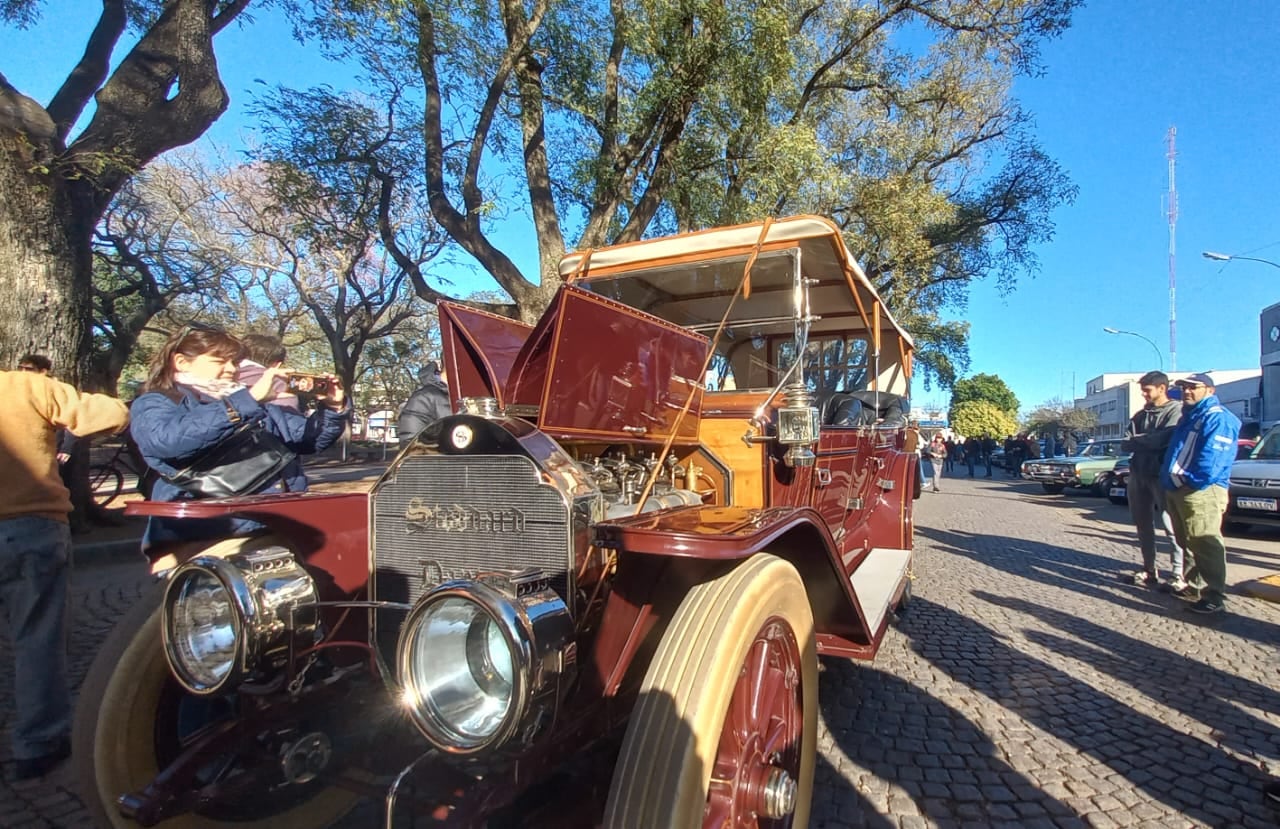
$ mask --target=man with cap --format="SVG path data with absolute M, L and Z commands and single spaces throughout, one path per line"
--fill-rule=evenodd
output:
M 1183 396 L 1183 417 L 1174 430 L 1163 460 L 1161 482 L 1166 491 L 1166 503 L 1178 541 L 1193 557 L 1185 575 L 1188 586 L 1173 593 L 1180 598 L 1194 601 L 1190 609 L 1199 613 L 1216 613 L 1224 610 L 1226 579 L 1226 552 L 1221 525 L 1228 501 L 1229 472 L 1236 455 L 1236 445 L 1241 424 L 1238 418 L 1221 404 L 1215 394 L 1215 385 L 1209 374 L 1197 373 L 1175 382 Z
M 405 445 L 425 427 L 436 420 L 453 413 L 446 380 L 436 361 L 429 361 L 419 373 L 418 378 L 422 385 L 408 399 L 402 408 L 397 421 L 397 436 L 400 443 Z

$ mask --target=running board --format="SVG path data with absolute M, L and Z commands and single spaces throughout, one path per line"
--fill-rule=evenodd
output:
M 912 551 L 907 549 L 883 548 L 873 548 L 853 573 L 850 578 L 853 589 L 866 620 L 868 637 L 873 642 L 889 608 L 890 603 L 910 564 Z

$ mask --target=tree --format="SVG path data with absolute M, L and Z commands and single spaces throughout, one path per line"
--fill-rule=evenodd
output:
M 1060 398 L 1053 398 L 1037 406 L 1025 420 L 1026 430 L 1034 432 L 1048 432 L 1055 435 L 1064 432 L 1075 434 L 1086 432 L 1097 425 L 1097 414 L 1088 409 L 1076 407 Z
M 967 365 L 967 326 L 940 319 L 943 307 L 963 307 L 970 281 L 992 275 L 1008 290 L 1019 275 L 1035 270 L 1034 246 L 1051 236 L 1050 212 L 1075 192 L 1059 167 L 1039 149 L 1030 134 L 1030 119 L 1010 95 L 1014 76 L 1036 70 L 1037 43 L 1064 30 L 1078 0 L 920 0 L 890 4 L 733 0 L 609 0 L 474 0 L 458 3 L 415 0 L 402 4 L 348 4 L 318 12 L 295 2 L 300 28 L 316 33 L 332 53 L 361 60 L 368 77 L 364 87 L 385 102 L 390 122 L 413 118 L 421 128 L 403 132 L 422 144 L 405 155 L 422 158 L 421 179 L 435 221 L 511 296 L 513 316 L 536 318 L 557 286 L 556 267 L 571 238 L 579 249 L 638 239 L 650 233 L 703 228 L 786 213 L 812 212 L 835 216 L 892 309 L 918 336 L 923 374 L 948 386 Z M 535 230 L 539 267 L 536 281 L 520 273 L 490 231 L 517 209 L 526 210 Z M 333 109 L 304 94 L 287 94 L 271 105 L 276 114 L 314 123 L 320 133 L 336 122 Z
M 162 153 L 197 139 L 226 110 L 228 95 L 220 80 L 212 40 L 243 11 L 249 0 L 144 0 L 138 4 L 106 0 L 82 55 L 50 102 L 43 106 L 18 90 L 0 73 L 0 239 L 0 361 L 11 362 L 22 350 L 43 350 L 62 365 L 82 367 L 89 333 L 93 231 L 114 194 L 139 170 Z M 11 0 L 0 4 L 0 22 L 26 27 L 37 18 L 41 4 L 34 0 Z M 140 33 L 136 44 L 111 71 L 112 52 L 131 23 Z M 72 132 L 91 100 L 97 105 L 87 125 L 73 137 Z
M 181 307 L 187 313 L 224 324 L 233 331 L 271 333 L 285 340 L 293 359 L 298 346 L 316 340 L 327 353 L 325 370 L 334 370 L 348 387 L 355 383 L 363 350 L 369 343 L 394 334 L 405 321 L 424 313 L 407 289 L 408 274 L 380 244 L 379 206 L 389 196 L 364 167 L 335 171 L 325 180 L 282 162 L 212 165 L 194 157 L 184 157 L 181 165 L 162 164 L 161 169 L 173 186 L 148 191 L 157 201 L 151 212 L 183 215 L 183 247 L 173 245 L 170 236 L 149 237 L 145 226 L 131 241 L 134 246 L 158 252 L 158 268 L 187 272 L 190 260 L 216 263 L 214 279 L 185 292 Z M 400 254 L 417 273 L 438 253 L 441 245 L 419 229 L 404 232 L 388 223 L 389 231 L 401 241 Z M 402 242 L 407 235 L 419 240 L 412 250 Z
M 1015 419 L 1020 406 L 1018 399 L 1001 378 L 993 374 L 978 374 L 968 378 L 957 380 L 952 388 L 951 401 L 952 409 L 962 403 L 973 401 L 987 401 Z
M 952 407 L 949 422 L 952 429 L 965 436 L 980 436 L 986 434 L 996 438 L 1014 433 L 1017 429 L 1017 423 L 1015 419 L 997 406 L 987 401 L 967 401 Z
M 85 386 L 115 393 L 122 372 L 132 358 L 144 331 L 175 303 L 181 304 L 184 318 L 208 317 L 210 307 L 235 263 L 211 229 L 210 192 L 198 185 L 205 165 L 197 155 L 179 153 L 150 166 L 124 185 L 112 201 L 94 234 L 93 333 Z

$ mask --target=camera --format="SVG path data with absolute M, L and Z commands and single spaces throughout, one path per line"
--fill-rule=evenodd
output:
M 330 392 L 331 380 L 327 377 L 317 375 L 297 373 L 288 375 L 288 389 L 293 392 L 317 394 L 326 394 Z

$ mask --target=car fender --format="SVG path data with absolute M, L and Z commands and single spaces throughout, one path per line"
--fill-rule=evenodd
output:
M 595 657 L 601 689 L 608 696 L 617 692 L 633 661 L 656 641 L 669 615 L 692 583 L 715 576 L 757 552 L 766 551 L 790 562 L 801 574 L 819 633 L 827 633 L 849 640 L 871 640 L 836 544 L 817 512 L 809 508 L 785 507 L 757 508 L 706 505 L 685 507 L 602 522 L 595 527 L 595 546 L 617 551 L 618 575 L 608 602 Z M 855 562 L 858 550 L 845 556 Z
M 246 518 L 264 524 L 272 534 L 287 539 L 294 552 L 310 569 L 324 571 L 330 579 L 330 586 L 349 596 L 367 587 L 369 575 L 368 539 L 368 496 L 364 493 L 290 493 L 202 500 L 150 501 L 129 503 L 125 515 L 187 519 L 200 519 L 230 517 Z M 153 574 L 167 571 L 206 551 L 220 539 L 161 546 L 145 551 Z

